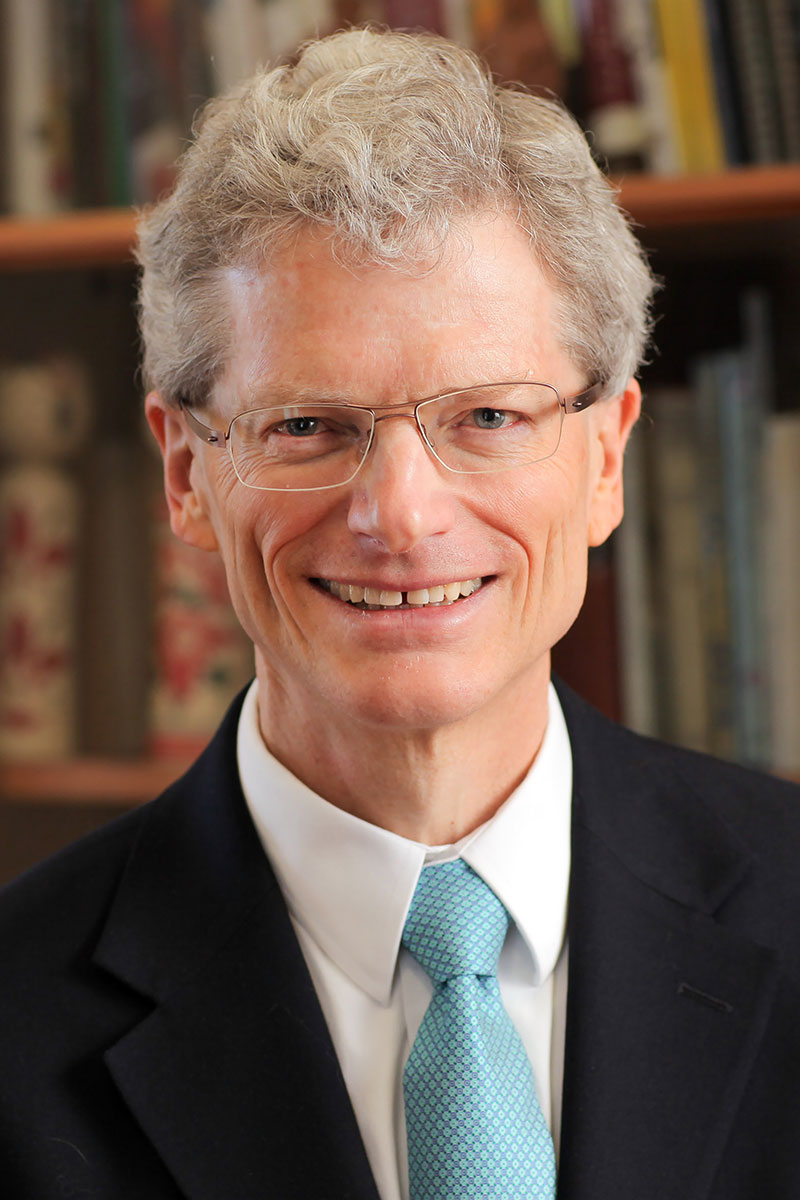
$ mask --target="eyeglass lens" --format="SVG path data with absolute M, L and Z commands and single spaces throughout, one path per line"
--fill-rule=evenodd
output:
M 358 470 L 370 446 L 375 422 L 371 410 L 327 404 L 263 408 L 239 414 L 230 426 L 230 448 L 237 475 L 247 487 L 281 490 L 325 488 L 348 482 Z M 489 472 L 543 460 L 554 454 L 559 444 L 563 412 L 556 389 L 538 382 L 481 386 L 433 398 L 418 405 L 418 419 L 430 448 L 444 466 L 457 473 Z M 378 410 L 377 423 L 384 419 Z

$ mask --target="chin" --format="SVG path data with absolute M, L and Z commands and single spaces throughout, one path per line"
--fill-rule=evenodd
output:
M 337 689 L 331 699 L 337 711 L 349 713 L 353 720 L 374 729 L 396 732 L 433 731 L 468 719 L 488 707 L 503 689 L 499 681 L 487 680 L 484 673 L 475 670 L 471 672 L 417 672 L 407 666 L 392 673 L 380 672 L 375 681 L 375 686 L 363 688 L 363 680 L 356 681 L 355 686 Z

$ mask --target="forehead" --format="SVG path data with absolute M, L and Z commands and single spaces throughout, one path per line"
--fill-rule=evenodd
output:
M 347 399 L 377 402 L 431 394 L 455 386 L 525 377 L 547 380 L 568 368 L 556 338 L 555 295 L 530 248 L 527 236 L 507 217 L 495 214 L 472 222 L 449 243 L 436 266 L 423 267 L 352 266 L 337 259 L 329 239 L 305 230 L 291 247 L 258 268 L 229 269 L 225 278 L 231 325 L 230 356 L 220 384 L 240 400 L 259 397 L 278 386 L 306 390 L 313 394 L 333 392 Z

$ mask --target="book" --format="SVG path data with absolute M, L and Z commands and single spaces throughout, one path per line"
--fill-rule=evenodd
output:
M 446 31 L 446 24 L 444 7 L 440 0 L 383 0 L 383 19 L 391 28 L 414 29 L 421 29 L 444 35 Z
M 301 43 L 311 37 L 330 31 L 336 27 L 330 0 L 270 0 L 261 4 L 261 20 L 263 29 L 261 61 L 283 59 L 292 55 Z M 427 6 L 419 4 L 413 7 L 432 11 L 439 8 L 431 1 Z
M 754 3 L 750 0 L 724 0 L 741 96 L 748 161 L 755 163 L 766 163 L 778 160 L 782 157 L 782 150 L 777 88 L 764 0 Z
M 6 0 L 4 11 L 4 67 L 3 104 L 6 201 L 11 212 L 26 215 L 46 215 L 66 206 L 69 200 L 69 186 L 64 174 L 62 116 L 54 72 L 55 54 L 50 4 L 41 1 L 33 3 L 28 0 Z
M 81 696 L 82 727 L 81 749 L 88 754 L 112 756 L 140 754 L 147 741 L 146 711 L 150 678 L 148 651 L 151 639 L 151 563 L 147 521 L 142 518 L 147 510 L 147 480 L 152 476 L 150 457 L 139 438 L 106 433 L 95 435 L 83 456 L 81 475 L 85 499 L 81 566 L 83 577 L 78 615 L 81 644 L 79 688 Z
M 91 399 L 85 376 L 77 362 L 64 359 L 16 364 L 0 370 L 0 755 L 6 758 L 43 760 L 63 758 L 75 752 L 79 735 L 78 606 L 82 520 L 82 488 L 73 463 L 85 443 L 91 414 Z
M 636 94 L 641 106 L 644 129 L 644 155 L 647 168 L 652 172 L 664 174 L 676 173 L 680 168 L 681 162 L 677 128 L 669 97 L 666 65 L 653 6 L 640 0 L 618 0 L 618 10 L 620 33 L 628 49 Z
M 705 658 L 708 683 L 710 748 L 721 755 L 756 765 L 766 765 L 769 755 L 766 715 L 767 704 L 760 564 L 763 489 L 761 441 L 770 388 L 766 368 L 765 326 L 760 293 L 747 293 L 743 298 L 743 341 L 739 346 L 702 356 L 693 365 L 699 445 L 698 492 L 701 554 L 701 593 L 705 640 Z
M 724 550 L 727 578 L 730 643 L 729 648 L 735 751 L 736 759 L 755 765 L 765 765 L 768 758 L 765 685 L 758 564 L 758 543 L 761 527 L 761 435 L 763 427 L 762 394 L 744 346 L 740 351 L 719 355 L 717 362 L 717 384 L 719 391 L 719 427 L 724 527 Z
M 723 139 L 726 163 L 730 166 L 744 164 L 747 160 L 743 104 L 744 99 L 736 66 L 729 19 L 725 0 L 704 0 L 715 93 Z
M 696 399 L 689 387 L 654 388 L 647 396 L 647 408 L 653 420 L 650 457 L 655 555 L 653 592 L 660 630 L 658 668 L 663 684 L 661 691 L 661 735 L 669 740 L 699 751 L 711 748 L 709 680 L 705 604 L 720 581 L 703 578 L 709 562 L 702 555 L 700 443 L 698 439 Z M 723 607 L 721 635 L 724 639 L 726 611 Z
M 694 395 L 695 421 L 698 443 L 699 581 L 699 592 L 703 617 L 703 653 L 708 701 L 708 733 L 706 749 L 722 758 L 736 758 L 737 743 L 734 698 L 735 677 L 731 653 L 733 630 L 728 572 L 727 527 L 725 505 L 725 466 L 720 428 L 724 401 L 720 378 L 727 369 L 720 352 L 697 357 L 690 366 L 690 377 Z
M 782 144 L 782 154 L 785 159 L 793 161 L 800 159 L 800 44 L 795 41 L 791 7 L 791 0 L 764 0 L 769 43 L 773 67 Z
M 239 626 L 230 603 L 223 564 L 217 555 L 204 552 L 185 544 L 172 534 L 160 480 L 155 481 L 151 501 L 154 566 L 154 649 L 152 681 L 149 702 L 149 748 L 152 754 L 163 756 L 194 755 L 207 743 L 233 696 L 253 675 L 253 647 Z
M 800 623 L 798 619 L 798 597 L 800 593 L 800 411 L 772 414 L 767 418 L 764 437 L 764 503 L 762 576 L 764 583 L 764 596 L 769 723 L 769 761 L 774 771 L 800 775 Z
M 718 171 L 725 166 L 724 144 L 716 101 L 710 47 L 703 0 L 655 0 L 667 74 L 668 89 L 681 149 L 681 168 L 688 172 Z
M 616 0 L 584 0 L 579 7 L 579 30 L 584 80 L 585 124 L 590 134 L 594 154 L 609 170 L 617 172 L 640 168 L 644 165 L 647 131 L 644 112 L 636 93 L 631 62 L 618 16 Z
M 472 10 L 475 47 L 500 81 L 514 81 L 564 97 L 566 86 L 566 75 L 553 34 L 536 0 L 524 5 L 507 4 L 500 0 L 475 0 Z
M 76 629 L 80 512 L 79 491 L 76 482 L 60 464 L 30 462 L 0 469 L 0 756 L 7 759 L 43 761 L 68 757 L 77 748 L 77 643 Z
M 648 459 L 652 440 L 652 429 L 641 421 L 633 430 L 625 452 L 623 477 L 625 514 L 621 524 L 612 536 L 613 561 L 616 595 L 622 711 L 622 720 L 628 727 L 646 735 L 657 736 L 662 728 L 659 717 L 658 694 L 655 653 L 656 615 L 651 549 L 653 538 L 651 525 L 652 519 L 648 481 Z

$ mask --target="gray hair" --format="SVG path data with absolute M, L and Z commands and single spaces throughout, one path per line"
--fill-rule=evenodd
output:
M 221 277 L 228 268 L 255 264 L 287 246 L 305 226 L 328 230 L 340 258 L 409 270 L 437 256 L 470 216 L 493 210 L 509 212 L 531 239 L 531 246 L 557 295 L 560 344 L 590 382 L 604 380 L 609 396 L 621 391 L 640 365 L 649 334 L 653 278 L 639 244 L 574 119 L 558 101 L 494 83 L 483 64 L 469 51 L 437 36 L 360 29 L 341 32 L 305 45 L 295 63 L 266 70 L 203 109 L 195 141 L 182 158 L 175 190 L 140 218 L 138 256 L 142 268 L 139 303 L 146 385 L 174 403 L 179 396 L 201 405 L 225 363 L 230 335 Z

